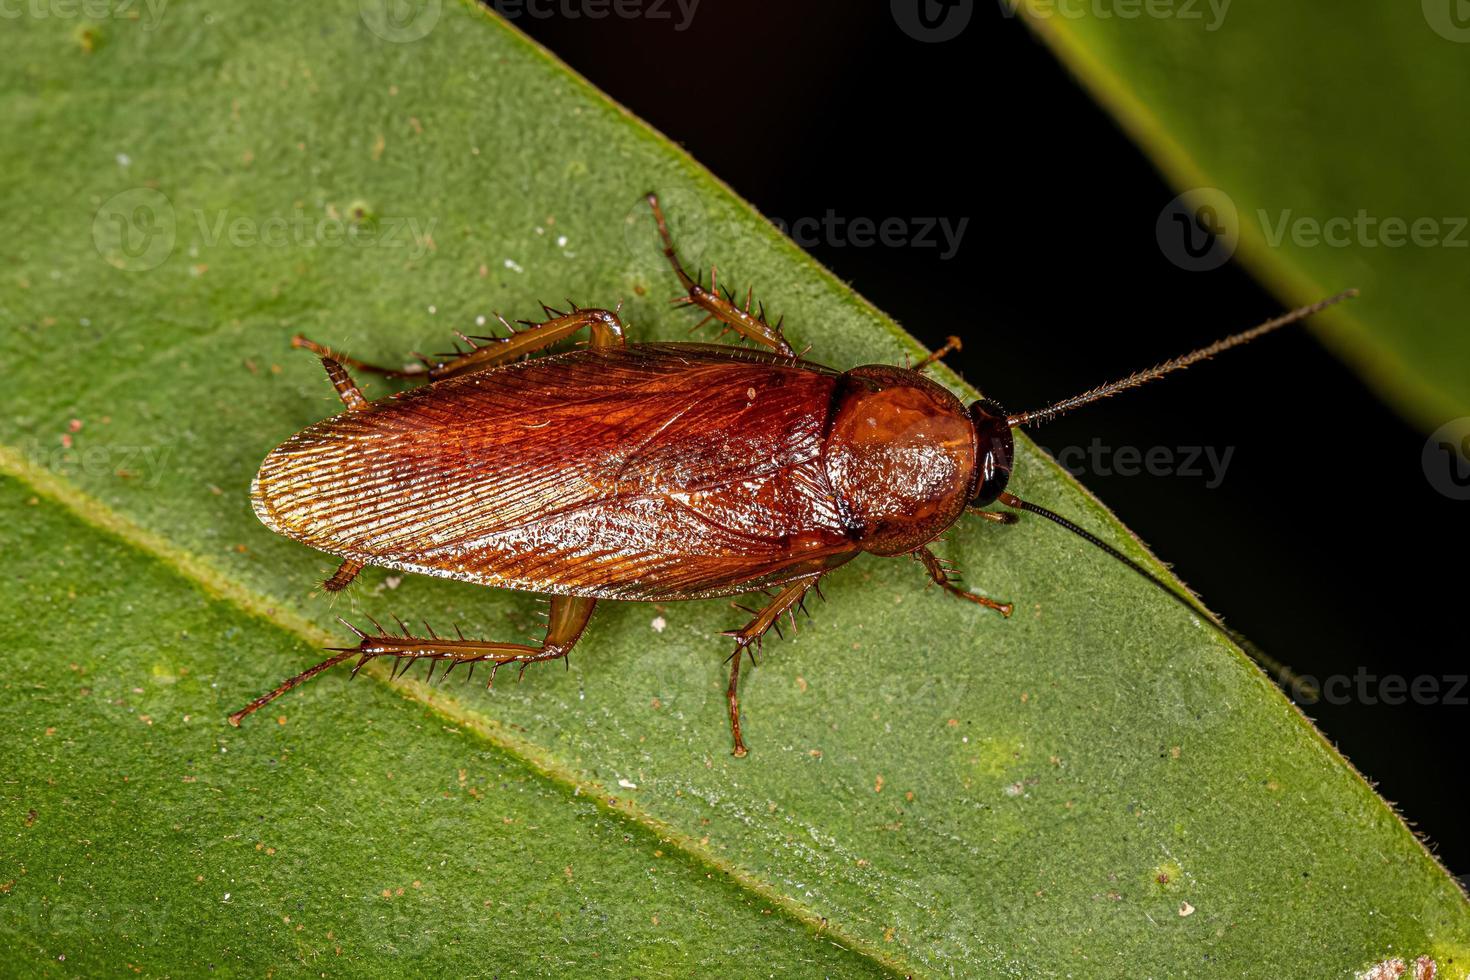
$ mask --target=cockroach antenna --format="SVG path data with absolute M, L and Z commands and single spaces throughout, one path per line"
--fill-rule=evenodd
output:
M 1267 654 L 1243 635 L 1225 625 L 1203 608 L 1194 594 L 1177 588 L 1116 548 L 1072 522 L 1050 510 L 1003 492 L 997 499 L 1003 505 L 1040 516 L 1068 530 L 1123 564 L 1149 582 L 1194 615 L 1200 616 L 1204 623 L 1238 646 L 1282 685 L 1300 692 L 1304 695 L 1315 697 L 1319 692 L 1313 682 L 1296 674 L 1289 666 Z
M 1011 427 L 1042 424 L 1066 412 L 1136 387 L 1210 358 L 1228 349 L 1242 345 L 1280 328 L 1300 321 L 1348 299 L 1358 296 L 1358 289 L 1349 289 L 1325 300 L 1293 310 L 1258 326 L 1113 382 L 1102 385 L 1044 408 L 1009 416 L 1006 423 Z
M 1051 420 L 1068 411 L 1109 397 L 1208 359 L 1221 352 L 1248 342 L 1284 326 L 1300 321 L 1339 303 L 1358 296 L 1358 289 L 1349 289 L 1325 300 L 1293 310 L 1253 328 L 1225 338 L 1212 344 L 1043 408 L 1005 417 L 1005 424 L 1010 428 L 1040 424 Z M 1114 548 L 1070 521 L 1040 506 L 1024 501 L 1008 492 L 1000 492 L 993 498 L 1005 506 L 1041 516 L 1080 536 L 1183 601 L 1183 597 L 1152 573 Z
M 1019 498 L 1007 492 L 1002 492 L 997 499 L 1004 506 L 1034 514 L 1052 522 L 1076 535 L 1129 568 L 1195 615 L 1201 615 L 1205 622 L 1250 652 L 1253 657 L 1268 666 L 1273 674 L 1288 679 L 1289 669 L 1258 652 L 1244 638 L 1220 624 L 1213 616 L 1200 608 L 1198 600 L 1192 593 L 1186 594 L 1119 550 L 1073 522 L 1050 510 Z
M 1349 289 L 1322 301 L 1295 309 L 1253 328 L 1225 338 L 1212 344 L 1043 408 L 1005 417 L 1009 428 L 1045 423 L 1068 411 L 1109 397 L 1208 359 L 1221 352 L 1246 343 L 1280 328 L 1300 321 L 1359 294 L 1357 289 Z M 1071 532 L 1125 565 L 1195 614 L 1203 614 L 1204 621 L 1237 644 L 1283 683 L 1293 683 L 1296 679 L 1291 669 L 1266 655 L 1243 637 L 1226 627 L 1201 608 L 1196 597 L 1177 588 L 1116 548 L 1069 520 L 1043 507 L 1021 499 L 1008 492 L 1000 492 L 995 499 L 1004 506 L 1040 516 Z

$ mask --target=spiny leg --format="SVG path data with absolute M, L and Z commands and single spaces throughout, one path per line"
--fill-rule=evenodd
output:
M 1010 603 L 1004 603 L 964 590 L 953 584 L 948 573 L 938 558 L 926 548 L 920 548 L 914 554 L 925 566 L 933 581 L 951 594 L 999 612 L 1004 616 L 1009 617 L 1013 608 Z
M 442 355 L 440 360 L 421 357 L 422 365 L 400 369 L 390 368 L 361 361 L 319 344 L 300 335 L 293 337 L 291 346 L 312 351 L 322 357 L 362 370 L 390 377 L 435 380 L 456 375 L 495 367 L 554 344 L 584 328 L 590 328 L 592 347 L 623 346 L 624 330 L 616 311 L 594 308 L 580 309 L 573 305 L 571 312 L 566 313 L 542 305 L 550 319 L 544 322 L 518 321 L 522 328 L 518 329 L 500 317 L 500 321 L 511 334 L 506 337 L 460 337 L 471 349 Z
M 731 295 L 721 296 L 716 287 L 712 271 L 711 289 L 706 289 L 686 272 L 677 255 L 657 194 L 649 193 L 646 197 L 654 215 L 666 258 L 687 294 L 675 301 L 697 306 L 709 313 L 709 318 L 717 319 L 743 336 L 771 348 L 781 355 L 794 358 L 796 354 L 782 335 L 780 322 L 774 325 L 766 322 L 763 309 L 758 307 L 755 315 L 750 312 L 750 298 L 748 294 L 744 310 L 735 304 Z
M 432 380 L 496 367 L 555 344 L 585 328 L 589 329 L 591 347 L 622 347 L 625 343 L 624 328 L 616 311 L 597 308 L 579 309 L 573 303 L 568 314 L 543 305 L 543 310 L 552 319 L 539 323 L 525 320 L 517 321 L 523 329 L 513 331 L 509 337 L 465 338 L 472 348 L 432 368 L 428 371 Z M 475 347 L 476 341 L 483 343 Z
M 465 639 L 461 634 L 455 640 L 439 637 L 426 623 L 427 638 L 416 636 L 400 621 L 398 634 L 390 633 L 374 621 L 375 633 L 369 634 L 345 623 L 358 637 L 360 642 L 353 651 L 363 656 L 365 660 L 387 655 L 400 662 L 426 659 L 432 661 L 449 661 L 449 670 L 458 664 L 491 663 L 491 686 L 500 666 L 510 663 L 527 664 L 565 657 L 583 633 L 597 602 L 592 597 L 556 596 L 550 598 L 545 639 L 539 646 L 504 642 Z
M 401 634 L 390 633 L 374 622 L 376 630 L 372 635 L 343 622 L 360 638 L 357 647 L 337 648 L 333 657 L 284 682 L 273 691 L 253 701 L 227 719 L 236 727 L 245 717 L 317 674 L 353 657 L 360 658 L 353 674 L 371 659 L 387 656 L 399 661 L 430 660 L 430 678 L 436 661 L 447 661 L 449 671 L 461 664 L 491 663 L 491 685 L 499 668 L 510 663 L 520 664 L 522 669 L 530 663 L 564 658 L 582 635 L 596 605 L 595 598 L 556 596 L 551 599 L 546 635 L 540 646 L 466 639 L 461 634 L 455 639 L 442 639 L 426 624 L 427 637 L 414 636 L 400 621 Z
M 367 409 L 370 404 L 341 363 L 330 357 L 322 356 L 321 362 L 334 388 L 349 411 L 359 411 Z
M 948 354 L 962 349 L 962 343 L 960 337 L 951 335 L 941 347 L 929 354 L 912 367 L 915 372 L 922 372 L 928 367 L 944 358 Z
M 723 633 L 737 639 L 737 646 L 731 657 L 731 674 L 727 692 L 727 699 L 730 722 L 734 744 L 733 755 L 738 758 L 746 756 L 748 752 L 743 740 L 739 712 L 738 687 L 742 657 L 751 644 L 758 644 L 765 633 L 777 624 L 782 615 L 790 613 L 795 626 L 795 614 L 807 592 L 817 584 L 819 575 L 790 582 L 778 592 L 764 608 L 754 613 L 754 617 L 744 628 Z
M 263 707 L 302 683 L 356 655 L 357 650 L 341 650 L 332 657 L 315 665 L 307 670 L 284 681 L 275 689 L 251 702 L 244 708 L 228 716 L 229 723 L 235 727 L 239 726 L 243 718 Z
M 360 411 L 368 409 L 370 404 L 357 387 L 347 370 L 335 360 L 329 357 L 322 357 L 322 364 L 337 393 L 349 411 Z M 365 567 L 363 563 L 350 559 L 344 559 L 331 577 L 324 581 L 322 586 L 325 591 L 335 593 L 344 590 Z
M 330 360 L 353 369 L 395 378 L 423 378 L 428 376 L 429 367 L 424 364 L 413 365 L 402 368 L 391 368 L 362 361 L 343 352 L 317 343 L 300 334 L 292 336 L 291 344 L 292 348 L 308 350 L 326 361 Z
M 364 563 L 351 559 L 344 559 L 332 576 L 323 582 L 322 587 L 324 591 L 332 593 L 340 592 L 347 588 L 351 583 L 364 568 Z

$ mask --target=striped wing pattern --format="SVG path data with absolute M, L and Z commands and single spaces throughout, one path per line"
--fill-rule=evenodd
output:
M 442 381 L 311 426 L 269 454 L 252 490 L 256 512 L 270 528 L 323 551 L 375 565 L 542 593 L 657 600 L 731 594 L 784 581 L 838 564 L 854 555 L 821 464 L 822 437 L 837 377 L 832 371 L 737 348 L 674 344 L 584 349 Z

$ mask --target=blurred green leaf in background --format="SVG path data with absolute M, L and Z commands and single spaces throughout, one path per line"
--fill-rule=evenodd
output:
M 1160 240 L 1171 260 L 1205 272 L 1236 256 L 1261 280 L 1291 302 L 1305 302 L 1353 285 L 1363 290 L 1361 300 L 1316 320 L 1319 335 L 1405 416 L 1429 431 L 1470 412 L 1470 201 L 1470 128 L 1461 123 L 1470 86 L 1470 18 L 1463 0 L 1422 0 L 1418 2 L 1248 3 L 1229 0 L 1158 0 L 1152 3 L 1002 0 L 1016 10 L 1155 161 L 1182 196 L 1160 216 Z

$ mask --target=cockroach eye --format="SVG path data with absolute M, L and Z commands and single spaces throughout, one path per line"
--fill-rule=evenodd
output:
M 982 400 L 972 403 L 969 410 L 976 432 L 978 452 L 979 470 L 971 506 L 985 506 L 995 501 L 1007 486 L 1012 469 L 1013 439 L 1006 411 L 994 401 Z

